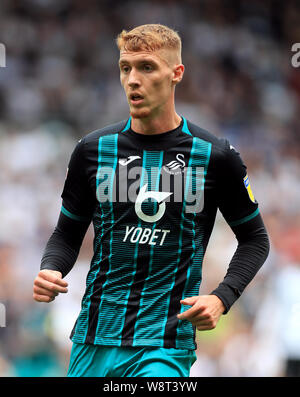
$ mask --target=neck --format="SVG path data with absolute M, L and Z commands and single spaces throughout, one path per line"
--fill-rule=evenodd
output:
M 136 132 L 143 134 L 150 134 L 152 135 L 161 133 L 172 130 L 176 128 L 180 125 L 181 121 L 181 117 L 174 111 L 170 114 L 171 113 L 165 114 L 161 114 L 159 117 L 137 118 L 132 117 L 131 124 L 131 128 Z

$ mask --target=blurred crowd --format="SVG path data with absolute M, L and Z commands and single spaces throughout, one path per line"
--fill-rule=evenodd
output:
M 197 333 L 197 359 L 190 376 L 300 376 L 300 117 L 300 69 L 291 66 L 292 44 L 300 41 L 300 1 L 217 0 L 159 1 L 2 0 L 0 4 L 0 42 L 6 46 L 6 66 L 0 70 L 0 302 L 5 308 L 5 327 L 0 327 L 0 376 L 65 376 L 71 345 L 69 335 L 78 314 L 92 251 L 92 230 L 88 231 L 75 267 L 66 278 L 69 284 L 69 294 L 59 296 L 52 304 L 40 304 L 32 300 L 32 283 L 38 272 L 43 249 L 57 221 L 61 204 L 60 196 L 70 155 L 78 139 L 91 131 L 128 117 L 128 106 L 119 81 L 116 36 L 121 30 L 147 23 L 164 23 L 179 32 L 183 42 L 183 62 L 186 69 L 183 81 L 176 89 L 176 111 L 216 135 L 228 138 L 241 155 L 248 168 L 252 188 L 270 236 L 271 252 L 265 264 L 227 315 L 223 316 L 215 330 Z M 219 213 L 203 265 L 203 282 L 199 293 L 209 292 L 221 282 L 236 245 L 235 237 Z

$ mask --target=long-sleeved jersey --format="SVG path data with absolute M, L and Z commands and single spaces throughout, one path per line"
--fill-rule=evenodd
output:
M 215 220 L 218 208 L 234 231 L 260 218 L 258 204 L 252 194 L 246 169 L 237 151 L 225 139 L 220 139 L 183 118 L 180 126 L 174 130 L 159 134 L 147 135 L 134 132 L 130 126 L 131 119 L 90 133 L 79 141 L 71 157 L 62 197 L 62 215 L 75 223 L 88 225 L 92 220 L 94 228 L 94 253 L 86 281 L 86 289 L 82 301 L 81 310 L 71 335 L 73 342 L 117 346 L 150 346 L 195 349 L 195 329 L 189 321 L 177 319 L 177 314 L 187 309 L 179 300 L 199 294 L 201 280 L 202 262 Z M 249 281 L 238 283 L 230 276 L 213 292 L 220 297 L 228 309 Z M 41 267 L 59 270 L 59 265 L 47 255 Z

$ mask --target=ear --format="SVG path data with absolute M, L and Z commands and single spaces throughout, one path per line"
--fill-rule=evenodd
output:
M 177 64 L 179 65 L 175 65 L 173 69 L 173 76 L 172 81 L 175 85 L 179 83 L 182 80 L 184 72 L 185 69 L 183 64 Z

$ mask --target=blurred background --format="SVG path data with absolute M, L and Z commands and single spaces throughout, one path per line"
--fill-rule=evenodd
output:
M 241 154 L 247 166 L 252 188 L 270 235 L 271 251 L 267 261 L 228 314 L 222 317 L 216 330 L 197 333 L 197 361 L 192 368 L 191 376 L 300 376 L 300 189 L 300 69 L 292 66 L 292 44 L 300 41 L 300 1 L 224 0 L 155 1 L 37 0 L 0 0 L 0 42 L 6 46 L 6 66 L 0 69 L 0 301 L 6 312 L 6 327 L 0 327 L 0 376 L 65 376 L 71 347 L 69 335 L 79 311 L 92 252 L 92 231 L 87 234 L 76 265 L 66 279 L 70 285 L 68 294 L 59 296 L 52 304 L 36 303 L 32 298 L 32 283 L 38 272 L 43 249 L 57 222 L 61 204 L 61 194 L 70 155 L 79 138 L 94 130 L 128 117 L 128 107 L 119 80 L 115 39 L 119 31 L 147 23 L 164 23 L 179 32 L 183 42 L 183 62 L 186 68 L 185 77 L 176 92 L 177 112 L 215 135 L 228 138 Z M 218 215 L 203 266 L 203 281 L 199 293 L 211 292 L 223 278 L 236 246 L 236 239 L 222 217 Z

